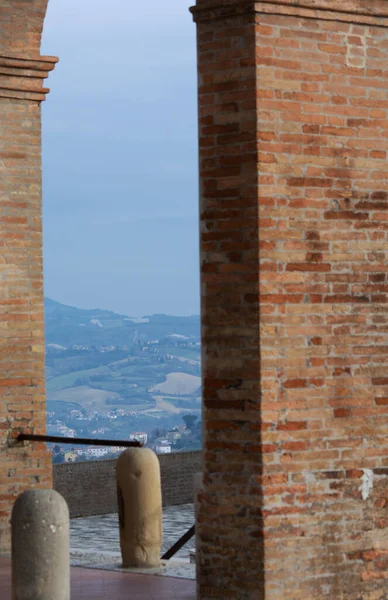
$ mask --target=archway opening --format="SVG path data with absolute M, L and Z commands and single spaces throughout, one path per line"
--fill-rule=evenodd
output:
M 65 5 L 49 4 L 41 53 L 56 51 L 61 62 L 50 80 L 51 96 L 43 108 L 44 244 L 46 347 L 47 433 L 54 435 L 120 440 L 139 439 L 160 454 L 201 449 L 201 386 L 199 297 L 196 68 L 195 31 L 186 7 L 174 0 L 162 9 L 156 0 L 137 10 L 122 0 L 109 3 L 69 0 Z M 55 484 L 56 463 L 115 458 L 120 450 L 119 444 L 112 449 L 57 444 L 52 446 Z M 90 514 L 90 497 L 85 515 Z

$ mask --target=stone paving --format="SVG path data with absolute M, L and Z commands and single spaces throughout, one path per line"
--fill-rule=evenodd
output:
M 118 518 L 117 514 L 72 519 L 70 525 L 70 549 L 71 565 L 118 571 L 131 572 L 131 569 L 122 569 L 119 537 Z M 193 504 L 182 505 L 163 508 L 163 537 L 162 554 L 172 546 L 195 522 Z M 181 577 L 191 579 L 195 579 L 195 566 L 189 562 L 189 553 L 195 549 L 195 541 L 193 537 L 170 561 L 163 562 L 160 569 L 140 570 L 147 574 L 162 575 L 174 577 Z
M 127 573 L 115 573 L 105 570 L 75 568 L 71 567 L 71 600 L 78 600 L 196 600 L 196 589 L 195 582 L 171 577 L 157 577 L 146 575 Z M 11 587 L 11 562 L 9 558 L 0 556 L 0 600 L 11 600 L 12 596 Z

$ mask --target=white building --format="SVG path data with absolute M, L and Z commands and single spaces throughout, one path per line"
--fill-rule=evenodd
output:
M 108 450 L 110 454 L 117 454 L 122 452 L 125 448 L 120 446 L 112 446 L 111 448 L 110 446 Z
M 142 443 L 143 445 L 147 444 L 148 436 L 148 434 L 144 432 L 135 432 L 130 434 L 129 439 L 132 441 L 138 441 Z
M 89 457 L 100 458 L 105 456 L 108 455 L 108 448 L 102 447 L 98 447 L 94 448 L 90 448 L 86 450 L 85 454 Z
M 78 418 L 83 416 L 81 411 L 77 410 L 71 410 L 70 413 L 71 416 L 75 418 Z
M 171 453 L 171 445 L 165 444 L 167 445 L 162 444 L 164 445 L 158 445 L 155 447 L 156 453 L 157 454 L 166 454 Z

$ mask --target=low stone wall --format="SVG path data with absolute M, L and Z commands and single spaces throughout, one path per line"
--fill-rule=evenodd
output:
M 53 488 L 65 498 L 68 504 L 71 518 L 78 517 L 113 513 L 117 512 L 115 465 L 117 460 L 112 459 L 60 464 L 53 465 Z M 195 473 L 201 471 L 201 451 L 193 451 L 159 455 L 161 471 L 163 505 L 168 506 L 193 502 L 193 478 Z

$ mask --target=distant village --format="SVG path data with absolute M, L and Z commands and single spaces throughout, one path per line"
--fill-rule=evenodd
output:
M 64 305 L 45 298 L 46 354 L 47 434 L 61 439 L 50 445 L 54 463 L 61 463 L 113 458 L 122 451 L 121 441 L 137 440 L 159 454 L 198 449 L 202 446 L 201 409 L 201 356 L 199 316 L 181 317 L 162 315 L 134 318 L 99 309 L 86 310 Z M 80 438 L 99 441 L 98 445 L 81 445 L 75 441 Z M 102 440 L 114 440 L 114 446 L 104 446 Z M 69 438 L 65 444 L 61 438 Z
M 150 448 L 157 454 L 163 454 L 197 448 L 199 439 L 201 424 L 194 415 L 186 415 L 182 418 L 186 423 L 174 427 L 168 431 L 156 428 L 151 434 L 141 431 L 129 432 L 128 441 L 137 441 Z M 115 446 L 71 446 L 71 444 L 49 444 L 49 448 L 52 453 L 54 463 L 61 463 L 114 458 L 118 456 L 125 448 L 119 445 Z M 55 413 L 47 413 L 48 425 L 48 435 L 53 435 L 70 438 L 77 438 L 77 430 L 70 427 L 56 417 Z M 87 417 L 80 411 L 74 409 L 71 413 L 72 420 L 90 423 L 90 418 L 98 418 L 99 414 L 95 411 Z M 132 413 L 123 409 L 116 409 L 109 412 L 107 416 L 112 420 L 132 415 Z M 90 431 L 90 436 L 101 440 L 110 431 L 102 427 Z

